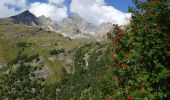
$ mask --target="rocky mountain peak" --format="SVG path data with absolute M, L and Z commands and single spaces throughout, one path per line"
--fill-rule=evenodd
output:
M 25 11 L 18 15 L 26 14 L 24 15 L 30 15 L 35 16 L 28 10 Z
M 13 23 L 17 23 L 24 24 L 34 26 L 39 25 L 39 22 L 37 21 L 37 17 L 28 10 L 25 11 L 17 15 L 9 17 L 15 22 Z
M 76 13 L 74 13 L 68 17 L 69 19 L 76 20 L 85 20 L 81 17 L 79 17 L 81 16 Z
M 74 13 L 68 17 L 63 19 L 62 21 L 58 22 L 55 21 L 50 18 L 43 15 L 39 17 L 37 17 L 28 10 L 25 11 L 17 15 L 9 17 L 3 20 L 8 21 L 17 24 L 22 24 L 39 27 L 43 28 L 47 30 L 54 31 L 57 33 L 61 34 L 66 37 L 72 38 L 76 37 L 77 38 L 86 37 L 90 38 L 92 37 L 96 37 L 98 38 L 103 36 L 106 32 L 110 31 L 112 27 L 113 27 L 111 23 L 104 23 L 98 26 L 92 24 L 88 22 L 76 13 Z

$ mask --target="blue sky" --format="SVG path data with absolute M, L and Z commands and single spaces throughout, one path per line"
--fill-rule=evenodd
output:
M 134 6 L 134 2 L 133 4 L 132 0 L 105 0 L 105 2 L 106 4 L 114 7 L 124 12 L 128 12 L 128 6 Z M 46 3 L 49 1 L 47 0 L 28 0 L 29 3 L 37 2 L 41 2 Z M 65 3 L 68 7 L 71 2 L 71 0 L 65 0 Z
M 42 2 L 47 3 L 47 0 L 27 0 L 31 3 L 36 2 Z
M 124 12 L 128 12 L 128 6 L 134 6 L 134 2 L 133 4 L 132 0 L 105 0 L 105 1 L 107 4 L 112 6 Z
M 36 16 L 38 17 L 42 15 L 49 17 L 53 20 L 58 21 L 60 21 L 72 14 L 76 13 L 77 14 L 88 22 L 93 24 L 96 25 L 101 25 L 99 24 L 110 22 L 114 24 L 118 24 L 120 25 L 127 24 L 130 18 L 131 18 L 131 14 L 128 11 L 128 6 L 133 6 L 133 2 L 130 0 L 0 0 L 0 18 L 7 17 L 11 16 L 16 15 L 26 10 L 28 10 Z

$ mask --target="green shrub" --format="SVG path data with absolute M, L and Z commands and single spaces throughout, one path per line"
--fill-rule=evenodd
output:
M 57 55 L 57 54 L 65 52 L 66 51 L 62 48 L 63 49 L 57 49 L 59 50 L 54 49 L 50 51 L 50 55 Z
M 21 48 L 25 48 L 30 46 L 32 44 L 25 42 L 20 42 L 16 44 L 17 46 L 17 47 Z
M 169 63 L 170 55 L 166 52 L 169 52 L 170 48 L 169 33 L 169 28 L 168 24 L 165 24 L 165 17 L 170 19 L 170 14 L 166 14 L 170 12 L 169 4 L 170 2 L 167 0 L 152 0 L 146 1 L 134 0 L 136 5 L 136 9 L 130 9 L 132 16 L 131 23 L 129 27 L 125 30 L 122 29 L 116 26 L 112 33 L 107 34 L 111 42 L 110 47 L 110 57 L 112 60 L 112 70 L 111 75 L 113 78 L 108 81 L 108 78 L 104 75 L 101 82 L 106 82 L 109 84 L 111 80 L 113 86 L 109 87 L 104 86 L 106 83 L 101 86 L 107 88 L 102 90 L 105 96 L 114 99 L 125 99 L 129 100 L 136 99 L 138 100 L 143 99 L 155 100 L 170 99 L 170 91 L 169 87 L 170 81 L 170 73 L 169 75 L 170 69 L 170 61 Z M 111 87 L 112 91 L 104 91 L 106 90 L 110 90 Z M 163 17 L 162 14 L 163 12 L 165 16 Z

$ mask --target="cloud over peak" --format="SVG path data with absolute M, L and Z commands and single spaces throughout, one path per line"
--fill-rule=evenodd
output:
M 72 0 L 72 2 L 70 6 L 71 10 L 71 12 L 77 13 L 82 17 L 89 22 L 91 22 L 96 25 L 99 25 L 105 22 L 112 22 L 113 24 L 117 24 L 122 25 L 127 23 L 127 18 L 128 20 L 131 16 L 132 15 L 128 13 L 124 13 L 111 6 L 106 5 L 104 1 L 105 0 L 82 0 L 84 1 L 78 0 Z
M 46 17 L 50 17 L 54 20 L 55 20 L 59 21 L 68 16 L 67 13 L 67 7 L 66 6 L 58 7 L 52 4 L 45 3 L 35 2 L 36 3 L 32 3 L 29 7 L 30 12 L 31 12 L 37 16 L 45 15 Z
M 68 10 L 70 9 L 70 11 L 69 13 L 76 13 L 79 15 L 88 22 L 92 23 L 96 25 L 99 25 L 105 22 L 111 22 L 114 24 L 116 24 L 123 25 L 127 23 L 129 18 L 131 17 L 131 14 L 122 12 L 112 6 L 107 5 L 104 0 L 71 0 L 71 2 L 69 5 L 69 7 L 64 4 L 64 2 L 67 0 L 48 0 L 48 2 L 47 3 L 37 2 L 31 3 L 26 0 L 0 0 L 0 17 L 6 17 L 14 15 L 19 13 L 27 9 L 38 17 L 38 16 L 45 15 L 46 17 L 50 17 L 54 20 L 59 21 L 63 19 L 64 18 L 68 17 Z

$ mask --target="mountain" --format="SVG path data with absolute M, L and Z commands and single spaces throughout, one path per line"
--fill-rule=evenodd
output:
M 88 37 L 88 35 L 91 35 L 90 37 L 92 37 L 92 34 L 90 33 L 93 33 L 97 28 L 97 27 L 89 23 L 88 23 L 82 18 L 77 14 L 74 14 L 70 16 L 69 17 L 64 19 L 60 22 L 58 23 L 58 27 L 55 27 L 55 31 L 56 29 L 59 33 L 60 32 L 65 35 L 72 38 L 83 37 Z
M 99 79 L 94 72 L 105 71 L 107 67 L 104 60 L 106 58 L 103 54 L 106 48 L 106 46 L 97 42 L 93 39 L 77 39 L 71 40 L 64 37 L 54 32 L 48 31 L 35 27 L 31 27 L 27 25 L 19 24 L 1 24 L 0 27 L 0 89 L 0 100 L 13 99 L 28 99 L 39 100 L 37 99 L 46 100 L 69 100 L 71 97 L 74 100 L 81 100 L 81 98 L 87 96 L 87 100 L 92 99 L 96 96 L 96 87 L 94 79 Z M 44 21 L 45 17 L 41 16 Z M 80 90 L 77 93 L 77 88 Z
M 102 23 L 102 24 L 98 26 L 97 30 L 94 32 L 100 37 L 101 37 L 105 35 L 105 33 L 109 32 L 113 27 L 112 23 L 106 22 L 108 23 Z
M 28 11 L 30 10 L 27 10 L 15 16 L 11 16 L 10 18 L 11 18 L 13 22 L 19 24 L 17 23 L 21 24 L 24 24 L 33 26 L 40 25 L 40 24 L 37 17 L 33 14 Z
M 27 25 L 20 24 L 16 24 L 12 23 L 12 19 L 7 17 L 11 23 L 0 23 L 0 100 L 17 99 L 21 99 L 39 100 L 37 99 L 46 100 L 50 100 L 55 98 L 55 100 L 68 100 L 66 99 L 59 99 L 55 95 L 60 88 L 56 87 L 60 80 L 63 69 L 67 70 L 68 73 L 72 73 L 74 70 L 74 54 L 78 48 L 87 43 L 93 42 L 93 39 L 77 39 L 71 40 L 66 38 L 61 35 L 51 31 L 47 31 L 43 29 L 36 27 L 31 27 Z M 6 90 L 8 92 L 2 92 Z
M 28 10 L 25 11 L 17 15 L 6 18 L 1 19 L 1 23 L 3 20 L 3 24 L 5 22 L 17 24 L 23 24 L 36 27 L 40 27 L 46 29 L 46 30 L 55 31 L 57 33 L 61 34 L 66 37 L 73 38 L 71 39 L 78 38 L 90 38 L 94 37 L 101 38 L 106 32 L 110 31 L 112 27 L 113 27 L 111 23 L 104 23 L 98 26 L 91 24 L 86 21 L 81 17 L 77 14 L 75 13 L 68 17 L 69 18 L 64 18 L 62 21 L 58 22 L 57 22 L 53 20 L 49 17 L 46 17 L 43 15 L 39 17 L 37 17 Z
M 56 22 L 51 19 L 50 17 L 46 17 L 43 15 L 38 17 L 38 22 L 41 24 L 38 26 L 46 29 L 51 30 L 55 27 L 58 26 Z

